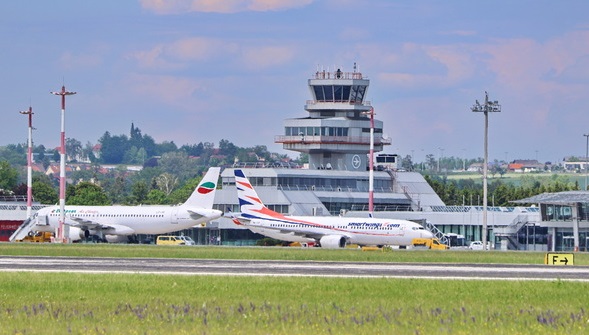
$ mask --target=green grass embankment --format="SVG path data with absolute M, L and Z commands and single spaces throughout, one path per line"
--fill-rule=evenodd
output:
M 569 282 L 526 282 L 393 279 L 249 277 L 232 277 L 106 274 L 16 273 L 0 273 L 0 333 L 7 334 L 303 334 L 586 334 L 589 329 L 589 284 Z

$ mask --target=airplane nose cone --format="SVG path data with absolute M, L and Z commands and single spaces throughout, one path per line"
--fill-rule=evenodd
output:
M 432 235 L 434 234 L 428 231 L 424 231 L 422 234 L 422 238 L 431 238 L 435 237 Z

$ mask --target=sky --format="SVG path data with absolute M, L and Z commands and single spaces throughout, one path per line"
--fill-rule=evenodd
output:
M 60 98 L 49 93 L 65 88 L 78 93 L 66 99 L 66 137 L 95 144 L 107 130 L 113 135 L 129 135 L 131 123 L 159 142 L 170 141 L 180 145 L 227 140 L 241 147 L 266 145 L 270 151 L 298 157 L 298 153 L 283 150 L 273 139 L 284 132 L 283 119 L 308 116 L 303 105 L 312 98 L 306 82 L 317 69 L 353 71 L 353 63 L 371 81 L 367 96 L 392 143 L 383 152 L 414 156 L 414 161 L 423 161 L 426 156 L 483 157 L 484 115 L 470 111 L 476 100 L 484 102 L 486 92 L 501 105 L 501 112 L 489 114 L 489 160 L 526 159 L 557 162 L 568 156 L 585 156 L 589 123 L 589 2 L 584 0 L 556 1 L 550 0 L 446 1 L 342 0 L 102 0 L 0 1 L 0 145 L 27 143 L 27 118 L 17 112 L 33 107 L 34 143 L 57 148 L 60 137 Z

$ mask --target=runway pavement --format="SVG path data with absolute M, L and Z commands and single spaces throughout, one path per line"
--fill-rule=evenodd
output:
M 184 275 L 236 275 L 259 276 L 315 276 L 338 277 L 370 277 L 448 279 L 481 280 L 485 279 L 502 280 L 562 280 L 589 281 L 589 266 L 514 265 L 425 263 L 387 263 L 341 262 L 235 260 L 170 259 L 156 258 L 104 258 L 68 257 L 10 256 L 0 256 L 0 271 L 29 271 L 103 273 L 177 274 Z

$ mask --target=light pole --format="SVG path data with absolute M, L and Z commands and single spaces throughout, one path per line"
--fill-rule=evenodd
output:
M 587 143 L 585 146 L 585 190 L 586 192 L 588 188 L 587 185 L 587 164 L 589 164 L 589 134 L 583 134 L 587 139 Z
M 373 198 L 374 188 L 374 162 L 373 164 L 374 158 L 374 117 L 375 113 L 373 108 L 371 107 L 370 111 L 363 112 L 364 115 L 369 115 L 370 119 L 370 138 L 369 161 L 369 214 L 371 218 L 373 216 L 374 202 Z
M 443 154 L 444 156 L 444 148 L 438 148 L 438 172 L 439 174 L 441 170 L 440 169 L 440 162 L 442 159 Z
M 27 164 L 27 212 L 26 214 L 27 218 L 31 218 L 32 208 L 32 132 L 33 128 L 32 125 L 32 116 L 33 114 L 31 106 L 27 111 L 20 111 L 20 114 L 28 115 L 28 141 Z
M 62 86 L 62 90 L 58 92 L 49 92 L 52 94 L 61 96 L 61 125 L 60 148 L 60 200 L 59 198 L 60 206 L 60 215 L 59 224 L 57 232 L 57 242 L 63 243 L 67 243 L 67 238 L 69 234 L 65 234 L 64 228 L 68 227 L 64 226 L 65 218 L 65 188 L 66 184 L 65 173 L 66 147 L 65 149 L 65 97 L 68 95 L 73 95 L 77 92 L 70 92 L 65 90 L 65 86 Z
M 477 99 L 475 103 L 471 108 L 471 112 L 480 112 L 484 113 L 485 118 L 484 139 L 484 154 L 483 177 L 483 221 L 482 234 L 483 250 L 487 250 L 487 194 L 488 192 L 487 187 L 488 153 L 488 112 L 501 112 L 501 107 L 498 101 L 489 101 L 487 92 L 485 92 L 485 102 L 481 105 Z

